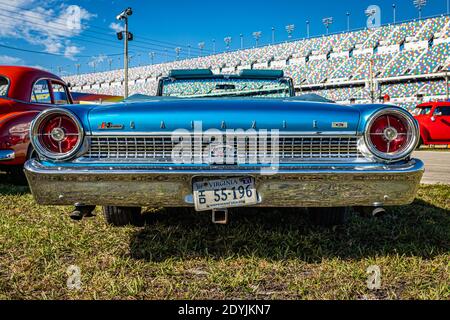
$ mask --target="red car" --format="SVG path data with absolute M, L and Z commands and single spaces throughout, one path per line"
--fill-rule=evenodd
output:
M 415 116 L 419 123 L 421 134 L 421 144 L 430 145 L 450 145 L 450 102 L 429 102 L 417 106 L 414 112 Z
M 29 139 L 29 128 L 31 122 L 39 112 L 56 105 L 67 104 L 74 104 L 67 86 L 60 78 L 48 72 L 34 68 L 11 66 L 0 66 L 0 170 L 16 174 L 22 176 L 22 167 L 26 160 L 33 157 L 33 151 Z

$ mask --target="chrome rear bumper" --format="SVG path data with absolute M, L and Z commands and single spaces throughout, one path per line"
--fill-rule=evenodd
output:
M 39 204 L 50 205 L 71 205 L 77 203 L 89 205 L 172 207 L 192 206 L 192 178 L 200 177 L 255 176 L 256 185 L 261 201 L 259 206 L 266 207 L 327 207 L 350 206 L 382 206 L 403 205 L 411 203 L 414 199 L 424 171 L 424 164 L 419 160 L 413 159 L 406 163 L 391 165 L 383 165 L 369 166 L 354 164 L 346 166 L 316 166 L 282 167 L 275 175 L 261 175 L 259 169 L 197 169 L 191 168 L 177 169 L 173 167 L 128 167 L 120 166 L 112 167 L 78 166 L 46 166 L 34 160 L 28 161 L 25 165 L 25 172 L 35 199 Z

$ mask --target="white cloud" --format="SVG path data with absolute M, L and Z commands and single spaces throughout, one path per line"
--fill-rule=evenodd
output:
M 89 66 L 90 66 L 94 68 L 105 61 L 106 61 L 107 57 L 106 55 L 102 54 L 99 55 L 94 57 L 93 57 L 89 63 L 88 62 Z
M 118 23 L 113 22 L 109 25 L 110 29 L 111 29 L 117 33 L 123 31 L 123 27 L 122 25 Z
M 68 45 L 65 47 L 64 56 L 69 59 L 74 60 L 74 55 L 78 54 L 83 49 L 76 46 L 70 45 Z
M 63 54 L 68 58 L 73 58 L 74 55 L 80 52 L 82 48 L 75 45 L 69 38 L 80 35 L 85 28 L 85 22 L 90 20 L 95 16 L 82 7 L 75 5 L 67 5 L 63 3 L 56 5 L 55 1 L 17 0 L 13 0 L 12 5 L 7 5 L 0 1 L 0 9 L 6 6 L 8 11 L 14 11 L 15 13 L 8 12 L 10 16 L 2 18 L 2 28 L 0 28 L 0 38 L 7 38 L 24 39 L 29 43 L 34 45 L 43 46 L 46 52 Z M 25 10 L 21 8 L 30 8 Z
M 17 57 L 15 57 L 4 55 L 0 55 L 0 64 L 7 65 L 18 65 L 23 64 L 24 61 L 21 59 Z

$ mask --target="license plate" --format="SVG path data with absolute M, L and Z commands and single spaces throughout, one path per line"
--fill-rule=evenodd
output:
M 215 209 L 222 209 L 226 208 L 248 206 L 258 204 L 258 199 L 253 177 L 237 177 L 235 178 L 231 178 L 215 180 L 204 180 L 193 182 L 193 193 L 196 211 L 203 211 Z

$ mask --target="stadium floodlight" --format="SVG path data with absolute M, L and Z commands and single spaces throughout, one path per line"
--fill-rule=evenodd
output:
M 419 13 L 419 19 L 423 18 L 422 17 L 422 8 L 426 6 L 427 2 L 427 0 L 413 0 L 413 2 L 414 6 L 418 9 Z
M 118 15 L 116 17 L 117 20 L 124 20 L 128 19 L 128 17 L 132 15 L 133 12 L 131 7 L 129 7 L 126 9 Z
M 224 38 L 224 41 L 226 45 L 227 49 L 227 51 L 230 50 L 230 46 L 232 42 L 232 37 L 228 36 Z
M 392 5 L 393 11 L 393 23 L 396 24 L 396 4 L 394 4 Z
M 212 40 L 213 44 L 213 54 L 216 54 L 216 40 L 214 39 Z
M 188 58 L 191 58 L 191 46 L 189 43 L 188 48 Z
M 75 66 L 77 71 L 77 75 L 79 75 L 81 65 L 82 64 L 79 63 L 75 64 Z
M 333 22 L 333 17 L 326 17 L 328 18 L 323 18 L 322 21 L 325 27 L 326 27 L 326 32 L 328 36 L 329 33 L 329 28 L 331 24 L 332 26 Z
M 350 14 L 351 16 L 350 12 L 348 12 L 346 13 L 347 19 L 347 30 L 349 33 L 350 29 Z
M 202 42 L 198 43 L 198 46 L 200 50 L 200 56 L 204 55 L 203 54 L 203 50 L 205 47 L 205 42 Z
M 295 30 L 295 25 L 293 24 L 289 24 L 291 25 L 288 25 L 285 27 L 286 31 L 288 34 L 288 38 L 291 39 L 292 37 L 292 35 Z
M 109 71 L 113 70 L 112 69 L 112 64 L 113 60 L 110 58 L 109 60 L 108 58 Z
M 272 32 L 272 44 L 276 43 L 275 42 L 275 27 L 273 27 L 271 28 Z
M 262 33 L 261 31 L 256 31 L 258 32 L 253 32 L 253 34 L 252 34 L 254 38 L 256 43 L 256 47 L 258 47 L 259 41 L 260 37 L 261 39 Z
M 176 55 L 176 59 L 179 60 L 180 54 L 182 50 L 182 48 L 180 47 L 176 47 L 175 49 Z
M 128 8 L 121 12 L 116 18 L 117 20 L 124 21 L 125 25 L 125 31 L 121 32 L 120 31 L 117 35 L 119 40 L 124 40 L 124 99 L 128 98 L 128 65 L 129 61 L 128 56 L 129 55 L 128 48 L 128 42 L 132 40 L 133 40 L 133 35 L 128 30 L 128 19 L 133 13 L 133 12 L 130 6 Z
M 244 47 L 244 36 L 241 32 L 240 37 L 240 43 L 241 51 Z
M 310 38 L 310 22 L 308 19 L 306 22 L 306 26 L 307 30 L 306 29 L 307 33 L 307 38 Z

